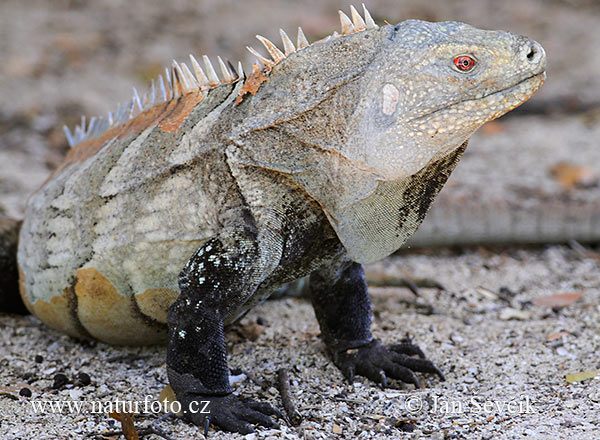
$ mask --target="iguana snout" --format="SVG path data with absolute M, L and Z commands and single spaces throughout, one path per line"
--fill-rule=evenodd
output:
M 524 61 L 534 68 L 538 69 L 540 73 L 545 71 L 546 65 L 546 56 L 545 51 L 541 45 L 537 42 L 527 37 L 522 36 L 522 41 L 519 47 L 519 52 L 523 59 L 524 56 Z

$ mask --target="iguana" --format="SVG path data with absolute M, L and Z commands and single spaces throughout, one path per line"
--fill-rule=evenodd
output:
M 371 308 L 362 265 L 391 255 L 414 232 L 462 154 L 472 133 L 487 121 L 497 118 L 527 100 L 544 83 L 546 58 L 542 46 L 528 38 L 504 32 L 480 30 L 459 22 L 433 23 L 415 20 L 377 26 L 365 8 L 364 17 L 351 7 L 351 18 L 340 11 L 342 31 L 310 45 L 299 28 L 296 45 L 282 30 L 283 51 L 261 36 L 269 57 L 249 48 L 259 59 L 249 75 L 218 58 L 222 78 L 218 77 L 209 59 L 204 57 L 205 69 L 191 56 L 191 67 L 175 62 L 143 98 L 136 93 L 132 101 L 104 119 L 91 119 L 66 134 L 73 147 L 64 162 L 29 200 L 18 244 L 20 292 L 29 310 L 50 326 L 78 338 L 94 338 L 113 344 L 150 344 L 167 340 L 168 380 L 185 411 L 185 418 L 201 426 L 210 422 L 229 431 L 252 432 L 253 425 L 277 426 L 271 416 L 278 412 L 269 405 L 236 397 L 229 384 L 224 328 L 285 284 L 310 274 L 310 296 L 329 355 L 347 378 L 360 374 L 386 387 L 388 376 L 420 387 L 415 371 L 444 375 L 412 342 L 384 346 L 370 335 Z M 210 414 L 199 413 L 200 401 L 209 401 Z

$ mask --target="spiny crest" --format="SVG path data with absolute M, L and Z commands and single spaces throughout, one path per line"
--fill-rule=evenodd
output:
M 233 83 L 245 77 L 241 62 L 239 62 L 236 69 L 230 62 L 225 63 L 219 56 L 217 58 L 222 80 L 217 74 L 210 59 L 205 55 L 203 56 L 204 70 L 192 54 L 190 55 L 191 69 L 184 63 L 179 63 L 174 60 L 170 68 L 165 68 L 164 77 L 160 74 L 156 81 L 152 80 L 149 91 L 141 97 L 134 87 L 132 100 L 123 106 L 119 105 L 116 111 L 108 113 L 107 117 L 92 117 L 88 124 L 84 116 L 72 133 L 65 125 L 64 130 L 67 140 L 72 147 L 82 142 L 99 136 L 107 130 L 114 127 L 122 125 L 142 112 L 157 104 L 165 102 L 196 91 L 204 91 L 225 84 Z
M 209 90 L 224 84 L 230 84 L 246 78 L 240 61 L 235 68 L 229 61 L 224 62 L 221 57 L 217 57 L 222 80 L 217 74 L 208 56 L 203 55 L 204 70 L 193 55 L 190 55 L 191 70 L 185 63 L 178 63 L 174 59 L 170 68 L 165 68 L 164 78 L 160 74 L 156 81 L 152 80 L 149 91 L 141 97 L 134 87 L 132 100 L 122 106 L 118 105 L 115 112 L 108 112 L 107 117 L 92 117 L 88 123 L 83 115 L 80 124 L 71 132 L 67 126 L 63 127 L 68 143 L 72 147 L 82 142 L 99 136 L 108 129 L 122 125 L 142 112 L 157 104 L 169 101 L 192 92 Z M 320 44 L 339 37 L 370 29 L 377 29 L 378 27 L 363 3 L 364 19 L 353 6 L 350 6 L 351 18 L 340 10 L 341 34 L 334 32 L 330 36 L 310 44 L 299 26 L 295 45 L 283 29 L 279 30 L 283 46 L 283 52 L 273 43 L 265 37 L 257 35 L 257 39 L 264 45 L 270 57 L 265 57 L 252 47 L 246 47 L 257 59 L 259 69 L 263 65 L 266 73 L 270 72 L 275 65 L 297 51 L 313 45 Z
M 252 47 L 246 47 L 250 52 L 257 57 L 257 61 L 265 66 L 267 73 L 277 64 L 291 54 L 299 50 L 311 45 L 306 38 L 301 28 L 299 26 L 297 40 L 297 49 L 294 45 L 292 41 L 284 31 L 280 28 L 280 33 L 283 45 L 283 52 L 271 41 L 260 35 L 255 36 L 264 45 L 271 58 L 265 57 Z M 312 44 L 320 44 L 343 35 L 347 35 L 369 29 L 377 29 L 378 27 L 363 3 L 364 19 L 353 6 L 350 6 L 352 20 L 343 12 L 338 10 L 341 24 L 341 34 L 335 32 L 331 35 Z

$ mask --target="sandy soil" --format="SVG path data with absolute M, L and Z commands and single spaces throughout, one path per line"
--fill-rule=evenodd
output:
M 397 383 L 382 391 L 361 378 L 349 386 L 323 353 L 318 327 L 309 304 L 300 298 L 271 301 L 255 309 L 238 328 L 228 332 L 230 366 L 252 374 L 265 385 L 262 389 L 243 374 L 235 385 L 238 392 L 282 406 L 275 386 L 275 371 L 283 365 L 291 370 L 293 396 L 304 418 L 301 426 L 259 431 L 253 438 L 436 438 L 568 438 L 595 439 L 600 431 L 600 382 L 598 377 L 570 385 L 564 375 L 600 369 L 600 260 L 592 248 L 553 245 L 534 248 L 477 248 L 449 250 L 406 251 L 368 268 L 374 278 L 405 276 L 434 278 L 446 289 L 423 288 L 417 299 L 404 287 L 373 287 L 374 333 L 385 342 L 397 341 L 409 333 L 446 374 L 447 382 L 422 376 L 424 388 L 417 390 Z M 276 40 L 279 26 L 291 33 L 300 24 L 311 41 L 338 29 L 337 9 L 349 10 L 346 2 L 328 0 L 299 2 L 253 0 L 244 2 L 223 1 L 61 0 L 4 0 L 0 6 L 0 212 L 21 217 L 27 194 L 39 186 L 68 149 L 60 126 L 75 124 L 80 116 L 105 113 L 130 98 L 132 85 L 142 90 L 170 59 L 184 60 L 189 52 L 252 62 L 244 47 L 259 33 Z M 483 177 L 493 176 L 492 188 L 516 181 L 533 187 L 543 180 L 558 192 L 562 190 L 548 176 L 548 169 L 562 159 L 600 173 L 598 136 L 600 99 L 600 6 L 594 0 L 422 1 L 368 1 L 374 19 L 393 23 L 408 18 L 464 21 L 480 27 L 505 29 L 531 36 L 545 46 L 549 59 L 548 81 L 539 93 L 511 117 L 473 139 L 464 167 L 457 169 L 456 186 L 480 187 Z M 103 414 L 72 411 L 33 410 L 32 402 L 99 401 L 156 399 L 166 382 L 163 347 L 119 348 L 97 343 L 81 343 L 45 327 L 33 317 L 0 316 L 0 439 L 86 439 L 119 429 L 119 424 Z M 175 439 L 202 438 L 198 429 L 179 420 L 160 420 L 147 413 L 134 421 L 139 431 L 154 422 Z M 537 306 L 533 299 L 559 293 L 583 293 L 579 300 L 563 307 Z M 600 200 L 598 187 L 590 185 L 577 201 Z M 70 383 L 53 390 L 54 376 L 64 372 Z M 212 431 L 210 438 L 238 438 L 242 436 Z M 32 397 L 18 396 L 24 386 L 31 390 Z M 81 372 L 91 376 L 91 384 L 79 378 Z M 267 323 L 256 330 L 255 322 L 259 317 Z M 248 340 L 249 329 L 259 336 L 255 341 Z

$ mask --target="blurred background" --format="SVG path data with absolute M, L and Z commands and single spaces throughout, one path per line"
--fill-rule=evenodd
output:
M 297 26 L 301 26 L 311 42 L 339 29 L 338 8 L 349 14 L 349 2 L 329 0 L 295 1 L 271 0 L 174 0 L 169 2 L 140 0 L 1 0 L 0 5 L 0 211 L 16 217 L 22 216 L 27 194 L 36 189 L 62 158 L 68 148 L 62 129 L 63 124 L 73 127 L 82 115 L 104 115 L 131 98 L 133 85 L 142 92 L 171 60 L 185 61 L 190 53 L 197 55 L 207 54 L 214 60 L 217 55 L 235 62 L 240 59 L 248 70 L 254 58 L 244 49 L 246 45 L 260 46 L 254 35 L 261 34 L 279 43 L 278 28 L 283 28 L 294 40 Z M 473 140 L 466 156 L 446 190 L 464 198 L 481 200 L 514 198 L 516 204 L 523 205 L 523 197 L 565 198 L 572 204 L 599 201 L 597 185 L 600 156 L 600 2 L 593 0 L 429 0 L 370 0 L 365 3 L 376 21 L 394 23 L 413 18 L 435 21 L 450 20 L 463 21 L 481 28 L 506 30 L 530 36 L 545 46 L 549 61 L 547 82 L 531 100 L 496 123 L 486 125 Z M 495 194 L 473 193 L 477 186 L 494 189 Z M 567 164 L 567 171 L 555 171 L 562 164 Z M 506 128 L 508 119 L 518 121 Z M 495 181 L 482 185 L 482 179 Z

